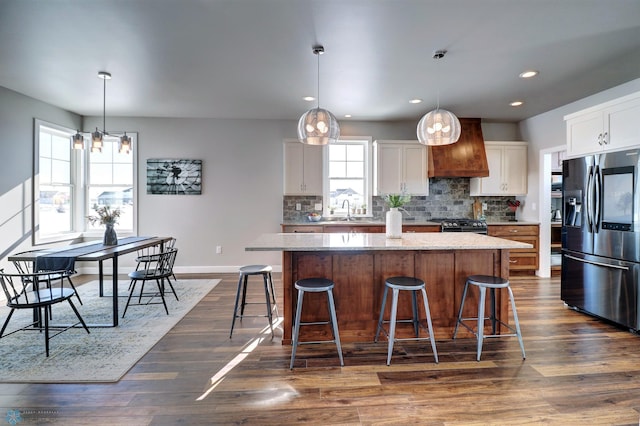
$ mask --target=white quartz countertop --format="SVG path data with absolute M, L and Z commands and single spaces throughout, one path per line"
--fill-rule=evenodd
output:
M 400 239 L 388 239 L 384 233 L 278 233 L 264 234 L 246 245 L 245 251 L 346 251 L 369 250 L 443 250 L 488 249 L 520 249 L 533 248 L 530 244 L 473 233 L 466 233 L 403 233 Z

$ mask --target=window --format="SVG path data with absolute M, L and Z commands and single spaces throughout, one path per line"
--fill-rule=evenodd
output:
M 34 163 L 33 220 L 33 244 L 38 244 L 66 240 L 78 237 L 87 232 L 102 230 L 102 225 L 91 226 L 85 217 L 94 214 L 93 205 L 98 204 L 121 208 L 122 214 L 115 229 L 126 233 L 135 231 L 135 156 L 131 154 L 118 154 L 118 138 L 105 136 L 102 153 L 91 153 L 89 149 L 75 151 L 71 147 L 71 137 L 77 131 L 36 119 L 34 149 L 36 157 Z M 135 147 L 137 134 L 129 134 Z
M 37 156 L 34 177 L 34 216 L 34 242 L 65 236 L 74 231 L 75 185 L 77 176 L 73 173 L 75 165 L 70 146 L 70 138 L 74 131 L 47 123 L 36 121 L 36 142 L 34 151 Z
M 95 214 L 93 207 L 108 205 L 114 208 L 120 208 L 121 215 L 115 229 L 121 231 L 134 231 L 134 171 L 132 154 L 122 154 L 118 152 L 118 138 L 112 137 L 104 137 L 102 152 L 93 153 L 87 150 L 88 159 L 87 176 L 87 214 Z M 97 223 L 93 225 L 87 224 L 88 229 L 103 229 L 103 225 Z
M 371 204 L 371 138 L 361 138 L 343 138 L 333 144 L 328 145 L 325 160 L 325 168 L 324 203 L 334 215 L 347 215 L 347 207 L 351 208 L 351 214 L 362 214 L 362 209 Z

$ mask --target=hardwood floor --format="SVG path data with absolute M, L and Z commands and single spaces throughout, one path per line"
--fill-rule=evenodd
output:
M 640 336 L 565 308 L 559 297 L 559 279 L 513 278 L 512 285 L 515 295 L 528 359 L 523 361 L 516 338 L 486 340 L 481 363 L 475 361 L 475 341 L 471 339 L 441 339 L 436 343 L 441 363 L 435 365 L 428 342 L 406 342 L 396 345 L 391 367 L 385 365 L 387 342 L 344 344 L 345 367 L 340 368 L 334 344 L 300 346 L 294 371 L 289 371 L 290 347 L 280 345 L 281 330 L 276 330 L 276 338 L 272 341 L 264 318 L 246 319 L 235 328 L 233 339 L 228 339 L 237 279 L 236 274 L 219 275 L 223 280 L 117 384 L 0 384 L 0 417 L 12 408 L 22 411 L 23 423 L 150 425 L 201 424 L 304 424 L 383 425 L 431 424 L 435 425 L 542 424 L 638 425 L 640 417 Z M 251 293 L 260 301 L 262 292 L 253 286 Z M 278 273 L 274 275 L 276 286 L 282 288 Z M 184 286 L 186 277 L 178 277 Z

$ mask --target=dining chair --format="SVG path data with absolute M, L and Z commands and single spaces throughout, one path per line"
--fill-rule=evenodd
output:
M 138 250 L 136 259 L 135 260 L 137 264 L 136 266 L 136 270 L 144 269 L 148 269 L 149 264 L 158 260 L 158 257 L 161 252 L 166 251 L 175 247 L 176 238 L 172 238 L 164 243 L 163 247 L 159 246 L 154 246 L 148 247 Z M 175 281 L 177 281 L 176 275 L 172 273 L 172 276 Z M 175 295 L 177 300 L 177 295 L 173 294 Z
M 0 281 L 6 300 L 6 305 L 11 309 L 0 331 L 0 339 L 20 331 L 44 331 L 46 356 L 49 357 L 49 340 L 64 331 L 80 325 L 89 333 L 87 326 L 71 299 L 76 294 L 74 289 L 64 286 L 65 275 L 63 270 L 58 271 L 9 274 L 0 269 Z M 75 324 L 62 326 L 50 325 L 49 320 L 50 314 L 48 314 L 54 305 L 67 301 L 78 320 Z M 8 325 L 15 311 L 20 309 L 28 309 L 33 310 L 33 322 L 27 325 L 5 334 Z M 42 288 L 32 283 L 45 284 Z M 50 335 L 51 330 L 56 331 L 54 335 Z
M 72 275 L 76 274 L 74 266 L 74 258 L 63 259 L 63 262 L 54 259 L 52 265 L 47 265 L 47 263 L 41 263 L 30 261 L 12 261 L 18 273 L 30 275 L 36 272 L 50 272 L 55 269 L 56 273 L 61 274 L 62 278 L 66 279 L 73 290 L 81 306 L 83 303 L 77 290 L 71 278 Z M 21 253 L 17 253 L 16 256 L 22 255 L 30 252 L 23 252 Z
M 173 275 L 173 268 L 178 250 L 177 248 L 173 248 L 158 254 L 156 259 L 147 263 L 147 268 L 133 271 L 127 275 L 131 278 L 130 291 L 122 317 L 123 319 L 129 306 L 156 304 L 163 304 L 167 314 L 169 314 L 164 295 L 165 291 L 165 279 L 169 286 L 173 294 L 177 296 L 169 277 Z M 144 286 L 147 281 L 154 281 L 157 283 L 158 291 L 144 293 Z M 130 303 L 134 295 L 138 281 L 141 281 L 140 290 L 137 299 L 137 303 Z M 152 302 L 156 297 L 160 297 L 161 302 Z M 141 302 L 143 297 L 149 300 L 145 303 Z

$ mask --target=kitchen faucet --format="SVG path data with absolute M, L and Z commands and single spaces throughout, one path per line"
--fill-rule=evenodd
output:
M 347 204 L 347 215 L 346 220 L 348 221 L 352 220 L 350 212 L 351 212 L 350 203 L 348 199 L 344 199 L 342 204 L 342 208 L 344 208 L 345 201 Z

